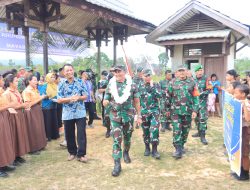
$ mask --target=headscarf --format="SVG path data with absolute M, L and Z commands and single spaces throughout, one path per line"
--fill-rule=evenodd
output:
M 49 98 L 53 98 L 53 97 L 57 96 L 57 83 L 56 85 L 55 80 L 52 84 L 51 81 L 51 77 L 56 75 L 53 73 L 48 73 L 45 78 L 45 80 L 47 84 L 46 94 Z

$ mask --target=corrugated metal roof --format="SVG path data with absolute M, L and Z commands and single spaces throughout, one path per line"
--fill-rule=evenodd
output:
M 194 16 L 194 15 L 202 13 L 216 20 L 226 27 L 232 29 L 234 32 L 244 36 L 246 36 L 248 42 L 250 38 L 249 35 L 249 26 L 231 18 L 229 16 L 225 15 L 218 11 L 213 9 L 210 7 L 201 3 L 201 2 L 194 0 L 188 3 L 181 9 L 171 16 L 166 20 L 159 25 L 156 29 L 146 36 L 146 41 L 152 43 L 159 45 L 156 40 L 161 36 L 165 36 L 170 33 L 174 33 L 175 29 L 181 26 Z
M 129 19 L 132 24 L 131 26 L 128 26 L 128 34 L 130 35 L 145 34 L 153 30 L 156 26 L 148 22 L 139 19 L 134 17 L 132 11 L 130 11 L 127 4 L 120 0 L 82 0 L 83 5 L 87 3 L 96 7 L 96 9 L 101 8 L 111 12 L 118 17 L 121 22 L 116 23 L 111 20 L 107 17 L 103 17 L 97 14 L 100 12 L 94 12 L 81 10 L 79 7 L 72 7 L 65 4 L 61 4 L 61 14 L 67 16 L 63 19 L 55 22 L 51 22 L 49 26 L 51 31 L 59 32 L 73 35 L 87 37 L 86 27 L 91 26 L 96 26 L 99 19 L 103 19 L 105 26 L 110 27 L 112 30 L 113 25 L 123 24 L 122 20 Z M 0 21 L 6 22 L 6 18 L 5 7 L 1 5 L 0 10 Z M 29 21 L 32 27 L 37 27 L 37 23 L 31 20 Z
M 226 29 L 224 30 L 209 31 L 201 32 L 183 33 L 175 34 L 171 34 L 160 37 L 155 41 L 161 42 L 161 41 L 178 40 L 192 39 L 209 38 L 224 38 L 228 37 L 231 31 L 232 30 Z

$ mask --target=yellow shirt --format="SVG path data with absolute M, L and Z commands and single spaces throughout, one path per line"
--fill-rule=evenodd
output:
M 38 90 L 30 86 L 28 86 L 22 93 L 22 95 L 24 102 L 32 102 L 40 98 L 40 94 L 39 94 Z
M 23 102 L 21 94 L 17 91 L 19 90 L 13 90 L 9 88 L 3 93 L 3 97 L 4 95 L 8 103 L 12 103 L 13 102 L 17 104 L 22 104 Z

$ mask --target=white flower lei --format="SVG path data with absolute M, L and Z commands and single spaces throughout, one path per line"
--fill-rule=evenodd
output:
M 129 75 L 125 75 L 126 83 L 126 87 L 123 89 L 122 96 L 119 96 L 117 86 L 116 79 L 115 75 L 110 81 L 110 92 L 111 94 L 114 98 L 115 102 L 119 104 L 123 104 L 129 97 L 131 93 L 130 94 L 132 83 L 132 79 Z

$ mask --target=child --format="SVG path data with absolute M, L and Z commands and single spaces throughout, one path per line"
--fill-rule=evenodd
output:
M 208 105 L 207 109 L 208 113 L 211 112 L 212 117 L 214 117 L 215 109 L 215 104 L 216 96 L 213 91 L 213 89 L 210 89 L 210 92 L 208 96 L 207 107 Z
M 241 172 L 240 176 L 234 175 L 238 180 L 249 180 L 249 165 L 250 167 L 249 158 L 249 149 L 250 129 L 250 100 L 247 99 L 249 93 L 249 89 L 248 85 L 244 84 L 242 84 L 236 86 L 234 92 L 234 98 L 235 98 L 241 101 L 243 105 L 243 109 L 242 128 L 242 158 L 241 162 L 242 166 L 241 168 Z

